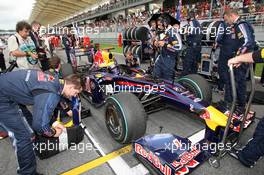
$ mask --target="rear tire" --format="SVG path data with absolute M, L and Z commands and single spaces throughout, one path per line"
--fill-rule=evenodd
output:
M 145 134 L 146 128 L 146 121 L 147 115 L 141 103 L 137 97 L 134 94 L 130 93 L 120 93 L 113 95 L 106 100 L 106 116 L 105 120 L 107 128 L 111 135 L 117 142 L 125 144 L 125 143 L 129 143 L 141 137 Z
M 207 81 L 206 79 L 199 75 L 195 74 L 191 74 L 182 77 L 176 80 L 179 83 L 189 90 L 194 93 L 196 97 L 208 102 L 211 103 L 212 99 L 212 89 L 210 85 Z

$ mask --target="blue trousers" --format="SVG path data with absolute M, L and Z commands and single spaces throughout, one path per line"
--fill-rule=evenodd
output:
M 175 71 L 175 65 L 176 59 L 175 61 L 175 56 L 169 55 L 159 55 L 157 59 L 156 60 L 154 67 L 154 76 L 159 78 L 162 79 L 168 80 L 172 81 L 174 77 Z
M 233 56 L 229 56 L 223 53 L 222 49 L 220 52 L 218 63 L 218 69 L 219 79 L 217 83 L 218 83 L 218 89 L 224 89 L 225 84 L 228 82 L 229 70 L 227 63 L 228 63 L 228 59 L 232 57 Z
M 249 141 L 247 145 L 245 146 L 243 150 L 239 152 L 238 156 L 240 161 L 249 166 L 254 165 L 254 161 L 255 162 L 262 156 L 264 156 L 264 118 L 262 118 L 258 124 L 253 136 L 253 139 Z
M 237 103 L 240 107 L 244 107 L 246 103 L 246 76 L 248 68 L 248 65 L 244 64 L 243 64 L 239 67 L 234 69 L 234 73 L 236 86 L 237 94 Z M 231 84 L 230 75 L 228 75 L 227 82 L 225 88 L 225 101 L 231 103 L 233 99 L 232 94 L 232 89 Z
M 183 67 L 182 76 L 184 76 L 190 74 L 196 74 L 198 69 L 198 63 L 201 57 L 201 48 L 200 46 L 196 46 L 194 47 L 188 47 L 186 50 L 186 54 L 183 61 Z
M 19 105 L 2 95 L 1 91 L 0 94 L 0 126 L 4 128 L 5 130 L 9 131 L 9 134 L 12 140 L 13 140 L 13 144 L 16 152 L 18 163 L 19 165 L 18 174 L 25 175 L 35 175 L 36 171 L 36 161 L 34 152 L 33 147 L 32 131 L 29 126 L 23 114 L 21 108 L 20 110 Z
M 23 114 L 23 117 L 24 115 L 29 125 L 32 126 L 33 117 L 31 112 L 29 111 L 25 105 L 21 105 L 20 103 L 19 107 L 21 110 Z M 6 130 L 4 129 L 5 128 L 0 126 L 0 131 L 2 131 L 6 132 Z

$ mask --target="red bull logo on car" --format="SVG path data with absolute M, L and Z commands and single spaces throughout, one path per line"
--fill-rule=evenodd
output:
M 190 168 L 192 169 L 196 167 L 200 164 L 198 161 L 194 160 L 195 157 L 201 153 L 202 152 L 194 147 L 192 147 L 190 152 L 185 152 L 181 155 L 179 160 L 175 160 L 171 165 L 176 169 L 173 169 L 169 166 L 167 164 L 163 165 L 161 162 L 159 157 L 154 153 L 150 151 L 145 150 L 140 144 L 136 143 L 135 144 L 135 152 L 146 159 L 147 160 L 163 174 L 166 175 L 182 175 L 190 173 Z
M 174 166 L 176 170 L 175 175 L 179 175 L 188 174 L 189 172 L 189 168 L 194 168 L 199 165 L 199 162 L 193 159 L 197 156 L 202 152 L 194 147 L 196 146 L 193 146 L 190 152 L 185 152 L 181 155 L 180 160 L 175 160 L 172 164 L 173 168 Z M 180 171 L 177 171 L 178 170 Z
M 155 154 L 150 151 L 149 152 L 144 149 L 140 144 L 135 143 L 135 152 L 143 157 L 153 164 L 156 168 L 160 170 L 161 173 L 162 171 L 162 174 L 167 175 L 172 175 L 172 170 L 169 166 L 165 165 L 161 165 L 163 164 L 161 163 L 159 157 L 155 155 Z
M 190 170 L 190 168 L 194 168 L 198 166 L 200 163 L 199 162 L 195 160 L 191 160 L 187 165 L 184 165 L 186 166 L 180 169 L 180 170 L 175 172 L 175 175 L 183 175 L 191 173 L 190 172 L 189 168 Z

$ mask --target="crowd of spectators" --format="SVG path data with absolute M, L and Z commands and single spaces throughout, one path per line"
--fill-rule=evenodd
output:
M 187 17 L 189 11 L 193 11 L 196 12 L 197 16 L 198 19 L 202 19 L 210 17 L 210 14 L 213 18 L 221 16 L 222 9 L 232 8 L 230 9 L 237 9 L 240 14 L 249 14 L 261 12 L 263 13 L 264 12 L 264 8 L 263 3 L 264 5 L 264 0 L 227 0 L 224 8 L 224 0 L 215 0 L 213 4 L 212 10 L 210 13 L 211 4 L 211 0 L 207 0 L 203 2 L 197 2 L 193 4 L 187 4 L 182 6 L 181 13 L 183 19 Z M 168 10 L 170 13 L 175 14 L 176 10 L 173 8 Z
M 224 0 L 214 0 L 212 11 L 210 11 L 211 7 L 211 0 L 207 0 L 203 2 L 195 2 L 197 3 L 183 5 L 181 9 L 181 17 L 184 21 L 188 15 L 189 11 L 194 11 L 197 15 L 197 19 L 205 19 L 210 17 L 215 18 L 220 17 L 222 10 L 228 8 L 236 9 L 242 14 L 256 14 L 253 20 L 264 19 L 263 13 L 264 11 L 264 0 L 226 0 L 226 7 L 223 6 Z M 88 24 L 84 24 L 80 26 L 92 27 L 91 28 L 97 27 L 101 28 L 101 32 L 120 32 L 124 28 L 129 26 L 144 25 L 150 17 L 154 12 L 152 11 L 138 11 L 140 12 L 133 13 L 126 16 L 120 15 L 111 19 L 107 19 L 93 20 Z M 71 20 L 76 21 L 86 16 L 90 16 L 95 13 L 99 13 L 115 8 L 119 7 L 123 3 L 129 3 L 134 2 L 139 0 L 111 0 L 110 2 L 99 6 L 95 9 L 93 11 L 89 11 L 71 19 Z M 167 12 L 174 16 L 176 15 L 177 8 L 174 7 L 169 9 L 159 9 L 159 12 Z
M 101 32 L 103 29 L 103 32 L 110 32 L 112 31 L 121 32 L 123 28 L 125 28 L 133 26 L 142 25 L 146 24 L 148 19 L 151 17 L 152 13 L 147 11 L 142 11 L 144 12 L 134 13 L 130 14 L 125 17 L 122 15 L 120 15 L 111 19 L 97 20 L 89 22 L 91 23 L 85 24 L 86 27 L 90 27 L 92 28 L 97 27 L 101 28 Z M 80 26 L 83 27 L 83 25 Z

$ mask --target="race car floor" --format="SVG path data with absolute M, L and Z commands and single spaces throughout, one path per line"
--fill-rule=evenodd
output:
M 187 114 L 170 109 L 167 109 L 150 115 L 147 125 L 147 134 L 166 133 L 173 133 L 183 137 L 187 137 L 203 129 L 204 125 L 202 121 L 190 116 Z M 92 149 L 84 150 L 85 145 L 89 145 L 90 141 L 86 136 L 78 149 L 65 151 L 51 158 L 44 160 L 37 160 L 38 167 L 38 171 L 47 175 L 60 174 L 69 170 L 96 159 L 100 157 L 97 150 Z M 98 144 L 101 149 L 107 154 L 126 146 L 117 143 L 112 139 L 105 126 L 104 119 L 104 107 L 97 109 L 93 108 L 89 103 L 82 101 L 83 107 L 91 109 L 92 116 L 83 120 L 83 123 L 87 126 L 87 130 Z M 264 171 L 263 167 L 264 163 L 263 159 L 258 161 L 257 165 L 252 169 L 245 168 L 237 161 L 227 155 L 221 161 L 221 167 L 217 169 L 210 167 L 209 163 L 206 162 L 197 168 L 192 174 L 195 175 L 207 175 L 211 174 L 220 175 L 224 174 L 227 175 L 247 175 L 251 174 L 258 175 L 263 175 Z M 0 141 L 0 175 L 12 175 L 16 174 L 17 162 L 10 140 L 8 138 Z M 115 174 L 107 162 L 101 165 L 84 173 L 86 175 L 110 175 Z M 138 167 L 139 162 L 133 157 L 131 153 L 128 153 L 121 156 L 130 169 L 127 171 L 132 171 L 138 175 L 142 174 L 134 167 Z M 242 143 L 245 144 L 250 137 L 251 137 L 258 122 L 258 118 L 249 129 L 245 131 L 242 139 Z M 257 112 L 257 118 L 263 117 L 263 105 L 253 105 L 251 109 Z M 57 50 L 58 55 L 65 60 L 65 54 L 63 50 Z M 222 97 L 215 93 L 213 95 L 213 101 L 217 101 L 222 98 Z M 120 54 L 115 56 L 119 62 L 123 62 L 123 58 Z M 258 87 L 258 90 L 264 90 L 262 87 Z

